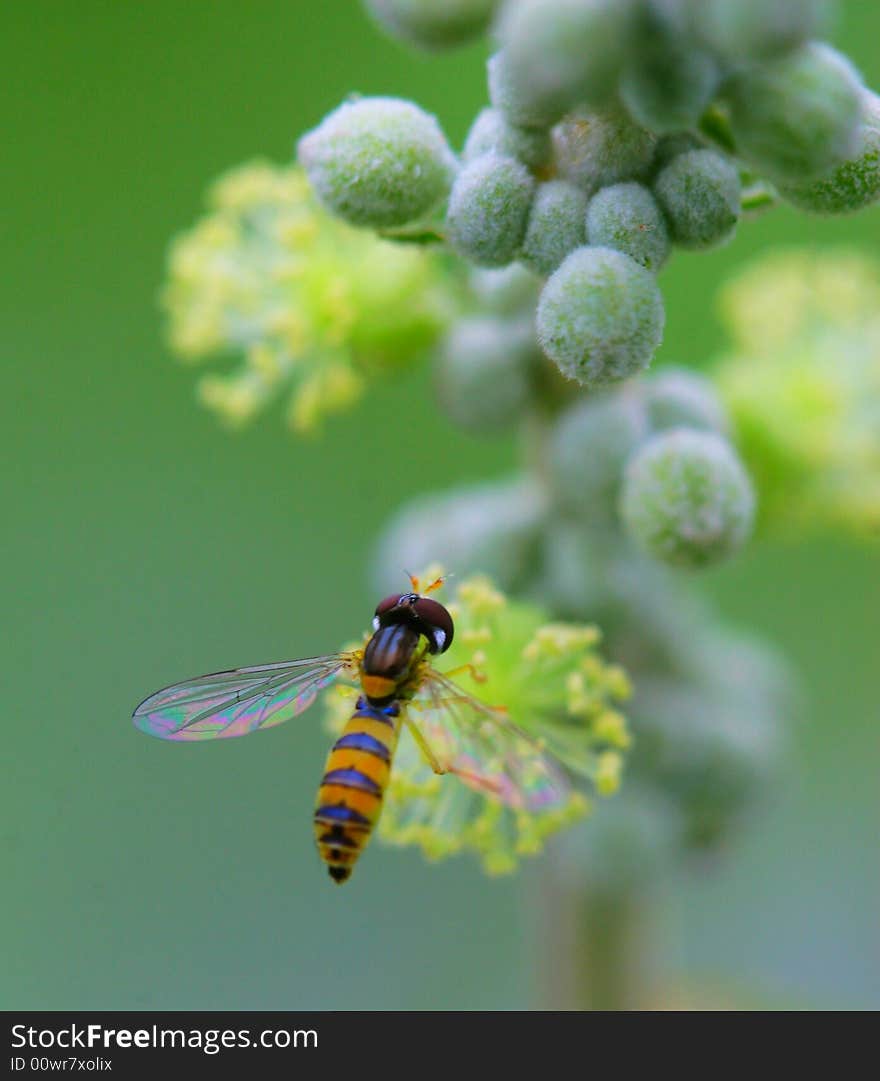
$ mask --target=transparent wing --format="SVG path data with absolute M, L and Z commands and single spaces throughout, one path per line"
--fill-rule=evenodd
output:
M 135 725 L 148 734 L 168 740 L 189 741 L 234 737 L 277 725 L 301 713 L 313 703 L 319 692 L 335 680 L 345 670 L 355 675 L 360 657 L 359 650 L 227 671 L 202 676 L 173 685 L 156 692 L 139 704 L 132 715 Z
M 445 675 L 427 668 L 424 683 L 413 705 L 412 721 L 419 727 L 442 766 L 481 793 L 496 797 L 510 807 L 535 813 L 563 807 L 570 796 L 571 788 L 561 768 L 543 747 L 514 724 L 503 709 L 489 706 L 466 692 Z

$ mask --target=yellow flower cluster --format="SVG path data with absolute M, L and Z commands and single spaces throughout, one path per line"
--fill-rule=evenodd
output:
M 735 340 L 736 351 L 722 361 L 717 371 L 718 385 L 733 418 L 740 447 L 758 487 L 760 512 L 766 525 L 789 530 L 820 523 L 873 533 L 880 524 L 880 443 L 877 420 L 880 397 L 880 265 L 858 252 L 801 251 L 778 252 L 760 261 L 729 286 L 722 295 L 723 313 Z
M 383 371 L 413 362 L 432 344 L 450 316 L 449 294 L 436 261 L 423 249 L 382 240 L 330 218 L 318 204 L 302 171 L 255 161 L 220 178 L 210 190 L 208 214 L 174 242 L 169 253 L 167 281 L 162 294 L 171 347 L 183 361 L 198 362 L 214 357 L 237 357 L 233 370 L 203 375 L 198 387 L 199 400 L 232 427 L 242 426 L 273 401 L 286 396 L 288 423 L 298 432 L 312 430 L 326 414 L 346 409 L 361 396 L 366 382 Z
M 412 719 L 446 760 L 459 763 L 458 774 L 435 776 L 406 727 L 402 732 L 379 826 L 379 837 L 393 845 L 418 845 L 429 860 L 441 859 L 467 850 L 477 855 L 490 875 L 514 871 L 521 857 L 539 852 L 549 836 L 590 812 L 590 801 L 575 779 L 588 781 L 596 795 L 607 796 L 617 790 L 629 735 L 624 717 L 614 706 L 629 695 L 629 683 L 622 669 L 604 662 L 596 651 L 600 633 L 592 626 L 552 623 L 538 607 L 507 598 L 485 577 L 475 577 L 460 583 L 449 606 L 456 628 L 454 643 L 435 667 L 454 672 L 463 697 L 440 707 L 427 695 L 420 695 L 410 707 Z M 330 727 L 338 732 L 350 715 L 353 691 L 340 688 L 330 700 Z M 472 706 L 471 695 L 495 708 L 502 721 L 488 719 Z M 431 581 L 436 567 L 424 577 Z

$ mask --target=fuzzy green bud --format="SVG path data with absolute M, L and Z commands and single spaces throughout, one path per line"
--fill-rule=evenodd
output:
M 513 263 L 498 269 L 473 268 L 468 279 L 471 290 L 484 308 L 490 312 L 505 315 L 514 313 L 527 314 L 533 316 L 541 285 L 541 280 L 519 263 Z
M 568 830 L 557 842 L 560 858 L 558 872 L 563 881 L 570 881 L 574 889 L 582 890 L 585 880 L 596 895 L 624 897 L 645 891 L 668 871 L 680 857 L 682 818 L 676 802 L 669 795 L 628 776 L 625 784 L 612 803 L 597 805 L 587 828 Z
M 680 428 L 652 437 L 637 453 L 627 466 L 621 500 L 621 513 L 630 533 L 646 551 L 660 561 L 687 567 L 699 567 L 720 561 L 732 554 L 740 547 L 750 532 L 754 513 L 754 496 L 748 476 L 727 442 L 715 434 Z
M 416 47 L 431 51 L 456 47 L 482 34 L 487 29 L 498 0 L 365 0 L 366 6 L 374 18 L 388 33 Z
M 487 78 L 489 97 L 492 106 L 502 111 L 513 125 L 536 130 L 548 130 L 563 114 L 566 108 L 554 102 L 541 100 L 531 93 L 528 85 L 520 82 L 511 74 L 509 57 L 501 50 L 487 60 Z
M 617 109 L 596 113 L 575 112 L 554 128 L 553 137 L 558 173 L 591 195 L 601 187 L 623 181 L 644 178 L 650 173 L 657 138 L 650 132 L 635 124 L 623 109 Z
M 748 68 L 731 80 L 728 89 L 731 108 L 730 125 L 739 153 L 757 170 L 774 181 L 799 184 L 820 177 L 853 155 L 857 143 L 859 123 L 860 80 L 850 61 L 828 45 L 813 42 L 759 68 Z
M 655 176 L 678 155 L 693 150 L 706 149 L 706 145 L 690 132 L 679 132 L 662 136 L 657 141 L 654 151 L 654 155 L 651 167 L 651 174 Z
M 539 342 L 547 355 L 554 360 L 564 375 L 589 386 L 623 380 L 648 366 L 662 338 L 665 315 L 662 298 L 653 275 L 628 256 L 609 248 L 582 247 L 571 253 L 548 280 L 541 294 L 536 316 Z
M 864 90 L 861 96 L 861 115 L 857 146 L 853 154 L 836 167 L 829 175 L 807 184 L 779 184 L 780 195 L 799 209 L 818 214 L 831 215 L 851 213 L 864 208 L 880 198 L 880 96 Z
M 578 104 L 601 105 L 613 96 L 619 71 L 629 43 L 633 6 L 630 0 L 519 0 L 503 6 L 498 25 L 498 35 L 503 47 L 509 83 L 516 87 L 520 97 L 531 102 L 534 109 L 559 116 Z
M 501 155 L 515 158 L 533 169 L 539 168 L 548 161 L 553 151 L 549 130 L 519 127 L 511 123 L 500 109 L 486 108 L 479 113 L 470 130 L 462 154 L 464 160 L 469 161 L 489 151 L 494 151 Z
M 682 427 L 726 433 L 728 427 L 727 417 L 721 402 L 711 382 L 706 378 L 686 369 L 667 368 L 653 374 L 644 381 L 643 388 L 649 425 L 655 432 Z
M 447 196 L 456 163 L 436 119 L 411 102 L 394 98 L 363 98 L 342 104 L 299 141 L 298 157 L 324 206 L 352 224 L 380 229 L 398 227 L 427 217 Z
M 709 249 L 728 242 L 734 234 L 740 211 L 740 181 L 737 168 L 718 153 L 708 150 L 692 150 L 676 156 L 660 172 L 654 181 L 654 193 L 666 216 L 672 241 L 679 246 L 690 249 Z
M 650 191 L 639 183 L 632 182 L 613 185 L 601 189 L 590 201 L 586 216 L 587 238 L 590 245 L 609 247 L 624 253 L 646 268 L 656 272 L 668 258 L 670 246 L 667 226 L 659 207 Z
M 448 240 L 457 252 L 477 265 L 491 267 L 503 266 L 513 261 L 524 237 L 535 183 L 527 168 L 516 159 L 489 152 L 465 164 L 457 176 L 449 198 L 446 221 Z
M 390 520 L 379 541 L 374 561 L 373 582 L 381 596 L 400 584 L 401 568 L 428 566 L 438 551 L 443 552 L 446 564 L 459 578 L 475 572 L 490 573 L 503 588 L 520 592 L 528 582 L 537 562 L 541 531 L 545 514 L 545 497 L 537 487 L 518 478 L 507 481 L 470 486 L 455 490 L 421 496 L 396 513 Z
M 721 56 L 735 60 L 764 60 L 789 52 L 810 39 L 819 37 L 827 27 L 829 8 L 828 0 L 688 0 L 693 28 L 707 44 Z
M 583 191 L 565 180 L 551 180 L 538 186 L 529 215 L 525 237 L 519 257 L 523 263 L 538 275 L 546 276 L 552 273 L 569 253 L 585 243 L 585 217 L 587 197 Z
M 620 95 L 628 110 L 638 123 L 657 133 L 672 133 L 696 127 L 699 119 L 717 89 L 721 76 L 719 65 L 716 59 L 686 36 L 686 25 L 682 16 L 660 0 L 644 0 L 638 15 L 635 46 L 621 76 Z
M 453 327 L 442 345 L 436 371 L 439 397 L 447 413 L 461 427 L 478 432 L 491 432 L 510 424 L 522 414 L 530 399 L 533 369 L 541 360 L 531 318 L 516 320 L 487 316 L 476 316 L 460 320 Z
M 566 512 L 590 523 L 603 522 L 613 523 L 616 517 L 624 466 L 633 452 L 649 431 L 641 395 L 628 385 L 619 392 L 606 392 L 580 400 L 563 414 L 552 436 L 548 458 L 551 485 L 557 502 Z

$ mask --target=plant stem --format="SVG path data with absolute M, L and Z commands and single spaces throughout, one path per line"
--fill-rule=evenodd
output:
M 648 901 L 633 890 L 608 891 L 591 889 L 586 883 L 574 883 L 575 869 L 557 867 L 546 870 L 535 898 L 537 913 L 534 947 L 534 991 L 536 1008 L 551 1010 L 629 1010 L 643 1008 L 651 1002 L 654 990 L 654 954 Z

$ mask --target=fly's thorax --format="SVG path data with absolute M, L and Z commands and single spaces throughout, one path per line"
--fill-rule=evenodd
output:
M 402 623 L 396 623 L 378 628 L 367 643 L 363 655 L 361 681 L 364 692 L 371 701 L 380 702 L 403 697 L 416 667 L 428 648 L 428 643 L 425 637 L 409 625 Z

